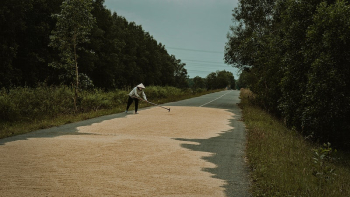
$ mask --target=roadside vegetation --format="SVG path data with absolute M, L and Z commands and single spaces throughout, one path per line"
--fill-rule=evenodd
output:
M 43 84 L 35 88 L 21 87 L 9 90 L 2 89 L 0 92 L 0 138 L 8 137 L 40 129 L 52 127 L 110 114 L 123 112 L 126 109 L 127 95 L 132 89 L 109 91 L 103 91 L 99 89 L 87 90 L 81 91 L 77 100 L 77 106 L 78 110 L 76 110 L 73 102 L 75 94 L 74 89 L 66 86 L 49 86 Z M 173 87 L 147 86 L 145 92 L 149 100 L 155 103 L 163 103 L 181 100 L 202 95 L 217 91 L 215 90 L 207 90 L 199 88 L 195 89 L 181 89 Z M 139 108 L 149 107 L 150 104 L 143 102 L 139 102 Z M 133 104 L 130 109 L 133 110 Z
M 240 97 L 241 101 L 240 106 L 243 113 L 243 120 L 247 127 L 247 157 L 250 170 L 252 185 L 251 189 L 253 196 L 310 196 L 314 197 L 345 196 L 350 196 L 350 160 L 349 153 L 335 150 L 330 143 L 322 144 L 316 144 L 309 140 L 307 136 L 303 136 L 298 132 L 292 129 L 288 129 L 282 121 L 275 118 L 261 108 L 254 104 L 255 96 L 252 92 L 246 89 L 241 89 Z
M 248 130 L 247 155 L 251 169 L 254 196 L 350 196 L 349 186 L 350 176 L 350 161 L 349 157 L 350 145 L 350 86 L 350 77 L 349 56 L 344 55 L 350 53 L 350 30 L 349 26 L 350 18 L 350 6 L 349 1 L 340 0 L 334 1 L 318 0 L 314 1 L 302 0 L 298 1 L 292 0 L 279 1 L 241 0 L 233 11 L 233 23 L 225 49 L 225 62 L 243 71 L 236 84 L 238 88 L 246 88 L 252 91 L 243 90 L 241 95 L 242 101 L 243 117 Z
M 316 141 L 323 143 L 331 142 L 333 147 L 344 150 L 350 150 L 350 68 L 349 64 L 350 44 L 350 5 L 349 1 L 339 0 L 333 1 L 317 0 L 313 1 L 305 0 L 281 0 L 277 1 L 249 0 L 241 0 L 233 11 L 233 23 L 225 50 L 225 62 L 243 71 L 236 84 L 241 87 L 246 87 L 256 94 L 255 103 L 271 114 L 282 119 L 288 128 L 292 128 Z

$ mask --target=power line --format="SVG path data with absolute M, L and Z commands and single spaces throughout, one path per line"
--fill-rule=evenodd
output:
M 234 69 L 233 67 L 227 66 L 221 66 L 213 65 L 215 66 L 200 65 L 186 65 L 185 68 L 187 69 L 191 68 L 192 69 L 211 69 L 209 70 L 216 69 L 232 69 L 230 68 Z
M 188 68 L 184 68 L 188 71 L 197 71 L 206 72 L 210 72 L 214 70 L 214 71 L 221 70 L 231 71 L 235 71 L 236 69 L 232 67 L 210 67 L 212 68 L 206 67 L 186 67 Z
M 192 49 L 179 48 L 171 47 L 167 47 L 165 48 L 179 50 L 190 51 L 199 52 L 212 53 L 225 54 L 223 52 L 215 51 L 200 50 Z
M 185 68 L 187 69 L 191 69 L 206 70 L 221 69 L 231 70 L 235 70 L 236 69 L 230 66 L 211 66 L 195 65 L 186 65 Z
M 182 60 L 194 62 L 207 63 L 221 64 L 225 64 L 222 62 L 216 62 L 206 61 L 194 60 L 182 59 Z
M 186 69 L 187 71 L 196 72 L 208 73 L 215 72 L 219 70 L 219 71 L 223 71 L 223 70 L 234 73 L 236 71 L 229 69 L 223 69 L 209 70 L 204 70 L 190 69 Z

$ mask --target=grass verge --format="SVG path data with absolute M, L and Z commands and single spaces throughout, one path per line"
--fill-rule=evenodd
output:
M 240 94 L 241 100 L 240 107 L 242 108 L 243 118 L 247 128 L 247 155 L 249 166 L 251 170 L 251 178 L 252 184 L 251 191 L 254 196 L 288 196 L 337 197 L 350 196 L 350 159 L 349 154 L 339 151 L 337 152 L 328 145 L 318 145 L 310 142 L 297 132 L 286 128 L 282 122 L 276 119 L 261 109 L 251 104 L 251 100 L 255 98 L 250 91 L 242 89 Z

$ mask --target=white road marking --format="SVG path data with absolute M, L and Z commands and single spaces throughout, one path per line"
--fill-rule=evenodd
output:
M 224 96 L 232 92 L 233 91 L 229 91 L 229 92 L 215 99 L 204 104 L 198 107 L 202 107 L 218 99 L 219 99 Z

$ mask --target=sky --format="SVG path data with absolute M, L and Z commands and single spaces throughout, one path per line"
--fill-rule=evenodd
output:
M 149 32 L 158 43 L 162 43 L 170 55 L 175 55 L 176 59 L 180 59 L 184 63 L 190 78 L 198 76 L 204 78 L 212 72 L 225 70 L 231 72 L 237 80 L 239 76 L 238 69 L 224 63 L 224 50 L 227 40 L 227 33 L 229 33 L 230 26 L 235 25 L 232 21 L 232 10 L 237 6 L 238 0 L 105 0 L 105 7 L 121 16 L 125 17 L 128 22 L 134 22 L 138 25 L 141 25 L 144 31 Z

